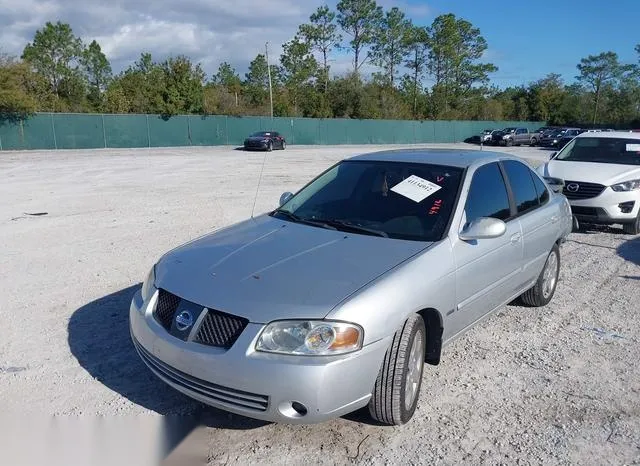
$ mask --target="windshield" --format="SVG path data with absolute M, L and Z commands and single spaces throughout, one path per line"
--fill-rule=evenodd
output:
M 502 130 L 502 131 L 506 133 L 512 132 L 516 130 L 516 128 L 514 127 L 509 127 Z
M 462 169 L 448 166 L 382 161 L 342 161 L 318 177 L 282 206 L 270 214 L 286 220 L 357 233 L 384 236 L 391 238 L 421 241 L 439 241 L 445 232 L 456 198 L 462 174 Z
M 255 132 L 250 135 L 250 137 L 267 137 L 272 135 L 274 133 L 268 132 Z
M 580 137 L 571 141 L 556 157 L 557 160 L 572 161 L 606 163 L 633 165 L 640 165 L 640 139 L 600 137 Z

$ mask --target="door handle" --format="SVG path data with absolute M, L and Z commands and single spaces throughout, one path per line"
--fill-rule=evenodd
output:
M 511 236 L 510 240 L 512 244 L 518 243 L 521 239 L 521 235 L 520 233 L 516 233 Z

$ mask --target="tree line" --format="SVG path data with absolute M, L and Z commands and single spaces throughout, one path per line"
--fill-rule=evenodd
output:
M 499 69 L 482 59 L 488 45 L 480 30 L 468 21 L 453 14 L 440 15 L 428 26 L 417 26 L 397 7 L 385 10 L 373 0 L 339 0 L 335 11 L 325 5 L 318 8 L 283 47 L 282 55 L 267 60 L 266 53 L 257 53 L 243 78 L 228 62 L 221 63 L 216 73 L 210 76 L 187 56 L 177 55 L 158 62 L 146 51 L 124 71 L 114 75 L 109 61 L 95 40 L 87 44 L 73 34 L 70 24 L 47 22 L 26 46 L 20 57 L 0 56 L 0 114 L 27 115 L 37 111 L 177 114 L 270 115 L 269 78 L 273 89 L 273 114 L 277 116 L 408 119 L 543 120 L 553 124 L 640 125 L 640 65 L 621 63 L 616 53 L 607 51 L 580 59 L 574 83 L 564 83 L 559 74 L 552 73 L 527 85 L 500 88 L 491 84 L 490 75 Z M 331 76 L 331 63 L 337 56 L 348 56 L 353 64 L 349 72 Z M 371 74 L 362 73 L 365 65 L 375 71 Z M 636 48 L 640 62 L 640 43 Z

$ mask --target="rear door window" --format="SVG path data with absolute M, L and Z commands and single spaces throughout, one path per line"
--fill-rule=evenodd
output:
M 513 160 L 507 160 L 502 162 L 508 177 L 510 185 L 514 195 L 518 214 L 523 214 L 535 208 L 539 205 L 538 195 L 532 178 L 528 166 L 521 162 Z

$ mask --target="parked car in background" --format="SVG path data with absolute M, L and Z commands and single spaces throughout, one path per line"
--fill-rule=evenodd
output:
M 559 148 L 563 148 L 567 144 L 575 137 L 580 134 L 586 131 L 578 128 L 568 128 L 563 132 L 561 136 L 557 141 L 554 147 Z
M 227 227 L 173 249 L 152 266 L 141 288 L 133 296 L 129 313 L 131 337 L 139 356 L 153 373 L 171 387 L 203 403 L 245 416 L 280 423 L 314 423 L 336 418 L 368 405 L 370 415 L 380 423 L 392 425 L 408 423 L 416 411 L 425 362 L 435 366 L 440 363 L 442 349 L 487 316 L 518 297 L 528 306 L 546 306 L 554 296 L 560 268 L 560 247 L 571 230 L 571 211 L 566 196 L 554 193 L 528 164 L 517 157 L 486 151 L 455 151 L 419 149 L 364 154 L 336 163 L 295 194 L 283 193 L 278 209 Z
M 244 142 L 244 150 L 253 150 L 255 149 L 271 151 L 274 149 L 279 149 L 283 150 L 286 149 L 286 140 L 281 134 L 275 131 L 262 131 L 251 134 Z
M 536 133 L 541 134 L 546 132 L 556 130 L 557 128 L 558 127 L 550 126 L 543 126 L 532 132 Z
M 557 130 L 552 130 L 548 132 L 543 133 L 539 141 L 539 145 L 543 147 L 556 147 L 559 142 L 562 138 L 565 131 L 565 129 L 555 129 Z
M 485 144 L 490 141 L 491 141 L 493 133 L 497 130 L 485 129 L 480 135 L 480 142 Z
M 538 142 L 540 138 L 539 133 L 530 133 L 527 128 L 505 128 L 504 133 L 500 142 L 501 145 L 510 146 L 514 145 L 518 146 L 523 144 L 535 146 Z
M 548 178 L 563 180 L 564 188 L 563 193 L 569 200 L 578 227 L 580 223 L 591 224 L 621 224 L 625 233 L 636 235 L 640 233 L 640 134 L 624 132 L 585 132 L 578 135 L 556 154 L 553 154 L 551 160 L 538 168 L 539 174 Z

